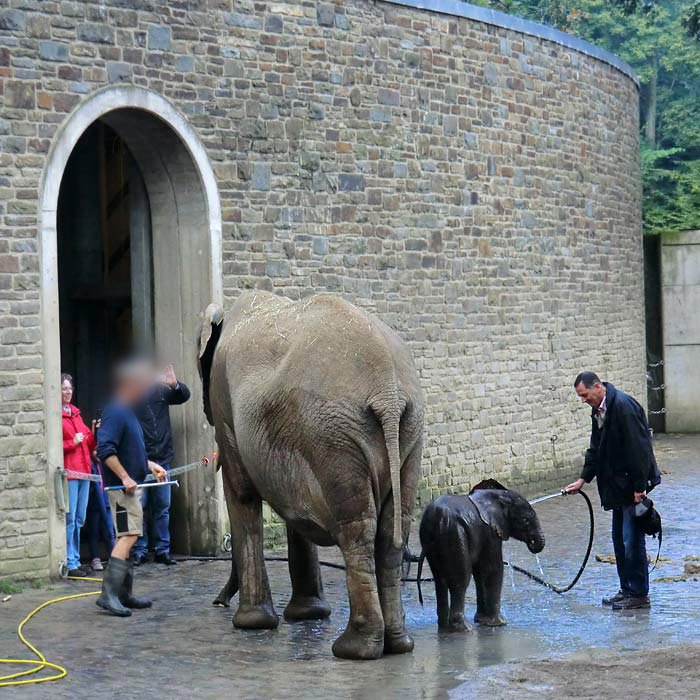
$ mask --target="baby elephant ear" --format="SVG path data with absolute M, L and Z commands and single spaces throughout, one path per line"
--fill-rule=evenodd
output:
M 480 489 L 471 494 L 470 498 L 477 510 L 480 518 L 486 525 L 490 527 L 501 540 L 504 541 L 509 539 L 509 531 L 508 522 L 501 497 L 503 492 L 508 493 L 505 489 L 498 490 L 490 489 Z
M 483 489 L 487 489 L 506 490 L 506 487 L 501 484 L 497 480 L 489 478 L 481 481 L 477 484 L 471 489 L 470 494 L 474 493 L 475 491 Z

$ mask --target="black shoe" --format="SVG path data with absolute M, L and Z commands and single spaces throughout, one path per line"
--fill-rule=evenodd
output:
M 78 577 L 82 578 L 87 576 L 87 574 L 84 569 L 80 568 L 74 568 L 76 569 L 69 570 L 67 574 L 70 577 L 78 578 Z
M 134 562 L 129 562 L 128 569 L 119 597 L 120 601 L 125 608 L 138 609 L 144 609 L 152 607 L 152 600 L 138 598 L 132 595 L 133 583 L 133 572 Z
M 147 554 L 133 554 L 132 557 L 132 561 L 134 566 L 139 566 L 147 561 Z
M 156 555 L 154 561 L 168 566 L 176 565 L 177 561 L 172 558 L 169 553 L 160 553 Z
M 124 606 L 119 598 L 124 588 L 126 578 L 129 571 L 129 565 L 126 561 L 112 557 L 109 561 L 103 576 L 101 594 L 97 600 L 96 605 L 115 616 L 124 617 L 132 616 L 131 610 Z
M 617 593 L 613 595 L 608 597 L 604 597 L 602 600 L 602 605 L 607 606 L 612 606 L 626 597 L 626 594 L 620 589 Z
M 649 596 L 636 596 L 626 595 L 623 599 L 613 604 L 613 610 L 626 610 L 649 609 L 651 605 Z

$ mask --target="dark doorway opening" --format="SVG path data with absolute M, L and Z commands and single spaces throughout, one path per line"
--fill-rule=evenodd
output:
M 153 317 L 152 260 L 148 201 L 142 177 L 124 140 L 104 122 L 98 120 L 86 130 L 71 154 L 61 184 L 57 217 L 60 334 L 62 369 L 74 376 L 74 400 L 87 419 L 96 418 L 109 390 L 109 369 L 116 358 L 135 351 L 150 351 L 153 343 Z

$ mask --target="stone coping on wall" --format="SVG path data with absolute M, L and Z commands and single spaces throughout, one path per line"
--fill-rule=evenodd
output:
M 628 76 L 639 88 L 639 78 L 630 65 L 615 55 L 591 43 L 557 29 L 499 11 L 469 4 L 460 0 L 381 0 L 387 3 L 435 12 L 441 14 L 473 20 L 497 27 L 514 31 L 556 43 L 606 63 Z

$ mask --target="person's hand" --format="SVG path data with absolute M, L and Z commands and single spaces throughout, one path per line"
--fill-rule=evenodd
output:
M 78 432 L 74 437 L 74 443 L 76 446 L 80 444 L 84 441 L 85 437 L 83 433 L 82 432 Z
M 580 478 L 567 486 L 562 490 L 567 494 L 575 494 L 579 492 L 585 484 L 585 479 Z
M 91 427 L 93 434 L 100 428 L 101 423 L 101 419 L 96 419 L 92 421 L 92 425 Z
M 174 388 L 177 384 L 177 378 L 172 364 L 168 364 L 164 370 L 164 377 L 165 383 Z
M 149 466 L 150 470 L 158 482 L 163 482 L 167 480 L 167 471 L 161 466 L 153 462 L 149 462 Z
M 642 491 L 644 492 L 635 492 L 634 495 L 634 502 L 635 504 L 639 504 L 646 496 L 646 491 Z
M 124 487 L 127 494 L 132 495 L 136 492 L 137 484 L 133 479 L 127 475 L 122 481 Z

